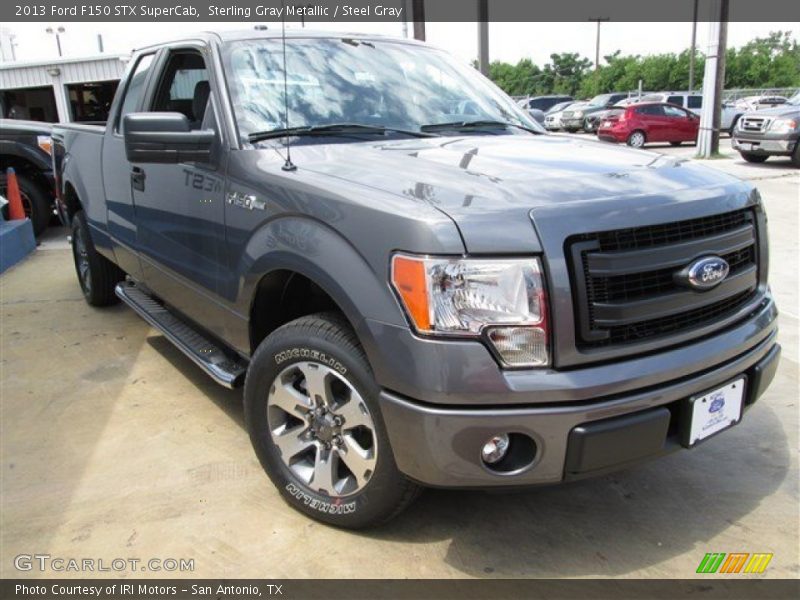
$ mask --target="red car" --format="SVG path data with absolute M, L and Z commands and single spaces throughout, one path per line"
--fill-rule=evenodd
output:
M 695 142 L 698 135 L 699 117 L 693 113 L 675 105 L 664 103 L 641 103 L 611 111 L 603 118 L 596 133 L 600 139 L 620 143 L 624 142 L 633 147 L 640 148 L 646 143 L 655 142 L 668 142 L 675 146 L 687 141 Z

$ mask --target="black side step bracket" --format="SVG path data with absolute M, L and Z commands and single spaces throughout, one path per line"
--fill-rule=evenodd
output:
M 135 311 L 146 321 L 160 332 L 219 384 L 229 388 L 239 387 L 243 382 L 248 364 L 243 360 L 232 356 L 171 312 L 164 306 L 131 282 L 122 282 L 116 286 L 115 292 L 118 297 Z

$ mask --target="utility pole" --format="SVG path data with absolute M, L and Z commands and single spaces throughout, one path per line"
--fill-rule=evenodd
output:
M 693 17 L 692 28 L 691 45 L 689 61 L 689 80 L 688 91 L 691 93 L 694 89 L 694 75 L 696 52 L 696 36 L 698 12 L 698 0 L 694 0 L 693 9 Z
M 489 77 L 489 49 L 488 0 L 478 0 L 478 63 L 480 72 L 485 76 Z
M 587 19 L 591 22 L 597 22 L 596 39 L 596 49 L 595 68 L 595 72 L 597 72 L 599 68 L 600 52 L 600 26 L 602 22 L 606 22 L 610 21 L 610 18 L 604 18 L 596 17 Z
M 591 22 L 596 22 L 597 26 L 596 35 L 596 51 L 595 58 L 594 79 L 595 93 L 600 93 L 599 63 L 600 59 L 600 27 L 602 22 L 606 22 L 610 20 L 610 18 L 595 17 L 587 19 Z
M 425 28 L 424 0 L 411 0 L 412 8 L 411 6 L 414 35 L 415 40 L 425 41 L 426 37 Z
M 724 82 L 725 68 L 725 55 L 727 40 L 727 25 L 729 0 L 716 0 L 714 7 L 714 15 L 718 20 L 709 22 L 709 42 L 706 60 L 703 87 L 703 105 L 698 136 L 698 158 L 710 158 L 719 152 L 719 134 L 721 111 L 721 99 Z

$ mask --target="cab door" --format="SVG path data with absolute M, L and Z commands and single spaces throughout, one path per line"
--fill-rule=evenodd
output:
M 193 129 L 212 129 L 218 133 L 211 159 L 208 163 L 190 162 L 171 164 L 133 164 L 131 170 L 132 193 L 137 216 L 137 241 L 145 284 L 157 295 L 185 314 L 199 321 L 206 321 L 205 299 L 216 296 L 223 271 L 226 267 L 224 207 L 225 170 L 221 128 L 218 123 L 215 95 L 216 82 L 212 81 L 207 66 L 211 62 L 201 47 L 169 48 L 160 62 L 160 73 L 144 110 L 148 112 L 179 112 L 187 117 Z
M 137 220 L 132 195 L 130 172 L 132 166 L 126 155 L 124 140 L 124 116 L 129 113 L 136 112 L 141 108 L 156 60 L 156 53 L 148 53 L 138 57 L 125 78 L 125 89 L 121 90 L 120 108 L 112 107 L 113 121 L 108 123 L 103 143 L 101 167 L 105 199 L 107 226 L 116 261 L 123 270 L 137 280 L 142 280 L 142 270 L 137 251 Z

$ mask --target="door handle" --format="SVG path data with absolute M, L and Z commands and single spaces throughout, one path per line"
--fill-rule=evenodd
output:
M 140 191 L 144 191 L 145 187 L 145 181 L 146 177 L 145 173 L 143 169 L 139 167 L 133 167 L 131 174 L 131 184 L 134 189 Z

